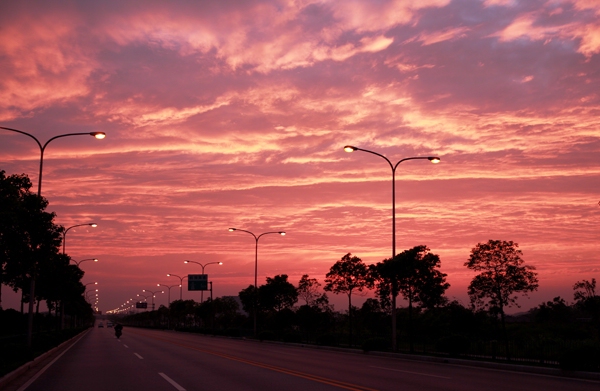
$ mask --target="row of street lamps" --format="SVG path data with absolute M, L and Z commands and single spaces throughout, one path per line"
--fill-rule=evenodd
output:
M 343 148 L 347 152 L 360 151 L 376 155 L 384 159 L 389 165 L 392 171 L 392 259 L 396 254 L 396 245 L 395 180 L 396 170 L 401 162 L 411 160 L 428 160 L 433 163 L 440 163 L 440 158 L 436 156 L 418 157 L 412 157 L 404 158 L 393 164 L 388 158 L 381 154 L 373 151 L 348 145 Z M 38 182 L 38 195 L 41 197 L 43 160 L 45 149 L 50 142 L 56 139 L 64 137 L 82 135 L 90 135 L 98 139 L 102 139 L 106 137 L 105 132 L 71 133 L 58 135 L 51 138 L 42 145 L 36 137 L 28 133 L 15 129 L 4 127 L 0 127 L 2 129 L 23 134 L 35 140 L 40 149 L 40 164 Z M 250 231 L 230 227 L 229 231 L 239 231 L 247 233 L 253 236 L 255 240 L 255 269 L 254 288 L 257 289 L 258 243 L 261 237 L 268 234 L 274 234 L 285 235 L 285 231 L 271 231 L 262 233 L 257 235 Z M 33 326 L 33 300 L 29 301 L 29 316 L 27 338 L 28 346 L 31 346 L 31 338 Z M 70 228 L 87 225 L 95 227 L 95 223 L 73 225 L 63 232 L 63 253 L 65 252 L 66 234 Z M 31 298 L 35 297 L 34 293 L 35 287 L 34 270 L 31 277 L 30 293 Z M 203 265 L 197 262 L 191 261 L 185 261 L 185 263 L 198 263 L 202 268 L 202 274 L 204 274 L 204 267 L 210 264 L 220 262 L 211 262 Z M 180 278 L 180 300 L 182 297 L 182 292 L 181 288 L 184 278 L 174 274 L 167 275 Z M 256 335 L 256 310 L 254 310 L 254 332 Z M 393 327 L 393 346 L 395 346 L 395 327 Z M 86 259 L 78 263 L 88 260 L 98 261 L 95 259 Z M 393 321 L 395 324 L 395 316 L 392 316 Z
M 45 150 L 49 143 L 57 139 L 71 136 L 88 135 L 95 137 L 97 139 L 104 139 L 107 135 L 103 132 L 86 132 L 61 134 L 48 139 L 43 145 L 35 136 L 23 131 L 6 127 L 0 127 L 2 129 L 22 134 L 32 138 L 37 144 L 40 149 L 40 158 L 38 182 L 38 196 L 41 196 L 43 167 L 43 159 Z M 35 273 L 36 265 L 34 261 L 33 269 L 31 272 L 28 315 L 27 340 L 27 345 L 30 349 L 32 346 L 33 324 L 33 316 L 35 292 Z

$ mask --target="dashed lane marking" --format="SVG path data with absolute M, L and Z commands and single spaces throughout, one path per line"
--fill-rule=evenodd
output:
M 186 391 L 185 388 L 182 387 L 177 383 L 165 374 L 163 373 L 159 373 L 159 375 L 172 385 L 179 391 Z

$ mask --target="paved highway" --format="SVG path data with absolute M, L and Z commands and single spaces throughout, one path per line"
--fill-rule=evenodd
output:
M 364 354 L 348 353 L 224 338 L 216 338 L 193 334 L 129 328 L 125 328 L 121 339 L 116 339 L 112 329 L 95 328 L 91 330 L 43 372 L 20 387 L 19 391 L 97 391 L 117 390 L 172 391 L 217 390 L 221 391 L 258 390 L 312 391 L 329 390 L 438 390 L 475 391 L 488 390 L 599 391 L 600 382 L 453 365 L 387 358 Z

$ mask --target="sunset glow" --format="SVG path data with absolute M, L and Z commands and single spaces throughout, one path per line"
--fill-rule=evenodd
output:
M 83 225 L 68 231 L 66 251 L 73 259 L 102 259 L 82 264 L 83 282 L 100 282 L 99 310 L 112 310 L 149 287 L 183 283 L 183 298 L 200 300 L 200 292 L 187 292 L 187 283 L 168 277 L 198 273 L 200 268 L 183 264 L 186 259 L 223 265 L 206 268 L 216 296 L 233 295 L 254 283 L 255 242 L 248 236 L 226 230 L 281 233 L 262 237 L 258 246 L 258 281 L 283 273 L 296 285 L 303 273 L 322 282 L 331 265 L 349 252 L 371 265 L 392 255 L 392 176 L 386 161 L 356 148 L 377 152 L 394 163 L 414 156 L 424 160 L 403 162 L 396 171 L 396 252 L 424 244 L 441 258 L 442 271 L 448 274 L 448 297 L 468 305 L 466 288 L 474 274 L 464 266 L 474 245 L 492 239 L 518 242 L 526 263 L 537 267 L 540 289 L 520 302 L 524 310 L 560 295 L 572 302 L 575 281 L 600 277 L 600 32 L 600 2 L 589 0 L 478 0 L 368 1 L 277 0 L 229 2 L 122 2 L 3 2 L 0 6 L 0 125 L 30 133 L 43 143 L 56 135 L 82 132 L 97 137 L 67 137 L 52 141 L 45 150 L 42 193 L 61 226 Z M 37 190 L 40 151 L 34 141 L 24 135 L 0 129 L 0 169 L 10 174 L 27 174 Z M 20 296 L 3 286 L 3 306 L 18 308 Z M 344 309 L 344 299 L 328 294 L 338 311 Z M 167 295 L 156 295 L 156 305 L 167 305 Z

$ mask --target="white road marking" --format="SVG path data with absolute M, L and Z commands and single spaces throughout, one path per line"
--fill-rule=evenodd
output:
M 124 344 L 122 345 L 126 348 L 129 348 L 128 345 Z
M 163 373 L 159 373 L 159 375 L 172 385 L 179 391 L 186 391 L 185 388 L 182 387 L 173 380 Z
M 442 376 L 428 374 L 416 372 L 407 371 L 390 368 L 381 367 L 375 366 L 371 366 L 371 368 L 375 368 L 380 369 L 392 371 L 405 373 L 418 375 L 421 376 L 425 376 L 438 378 L 447 379 L 451 379 L 450 377 L 446 377 Z
M 139 359 L 143 359 L 143 357 L 137 353 L 134 353 L 134 355 L 136 355 Z

